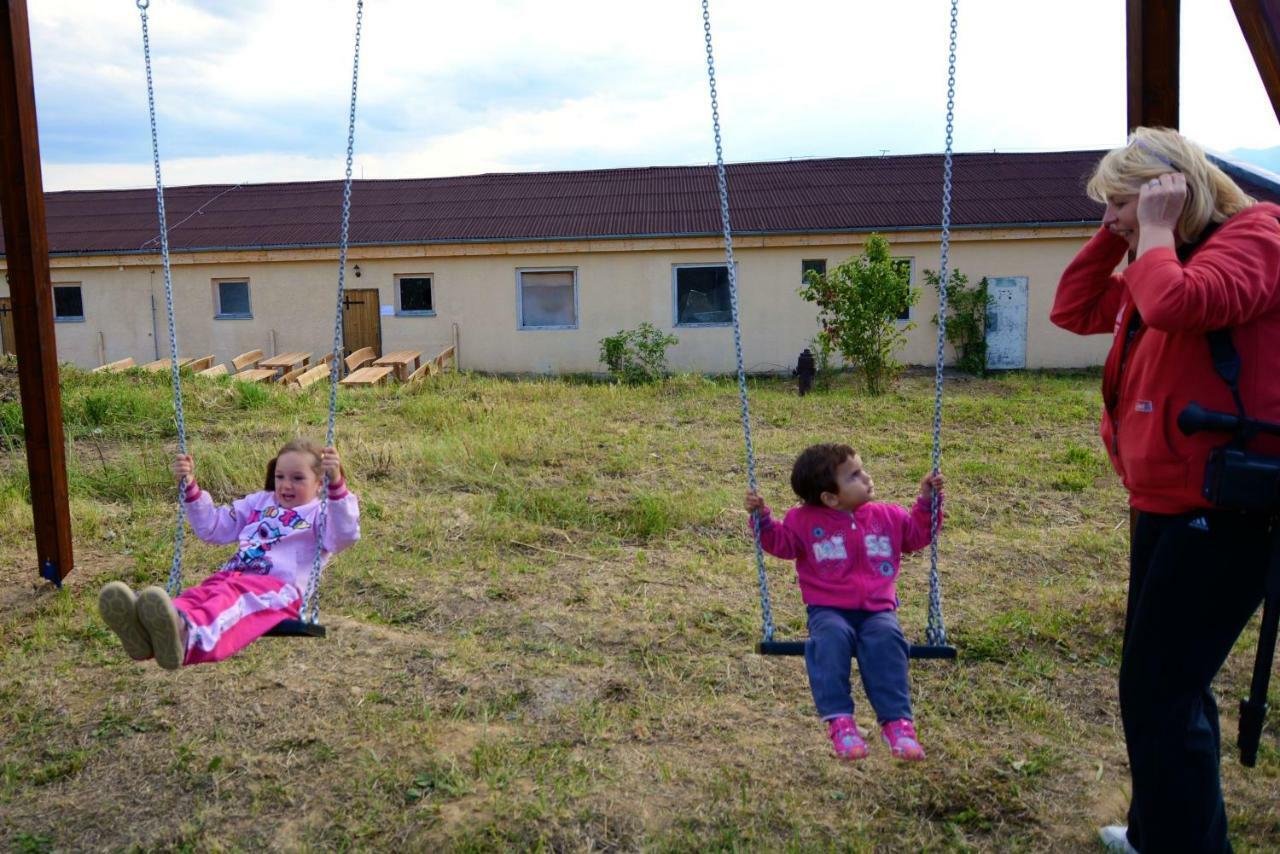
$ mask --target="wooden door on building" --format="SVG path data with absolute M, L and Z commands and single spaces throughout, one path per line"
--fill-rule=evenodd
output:
M 11 355 L 16 354 L 16 344 L 14 334 L 14 327 L 11 297 L 0 298 L 0 355 Z
M 347 355 L 365 347 L 372 347 L 378 355 L 382 355 L 380 315 L 379 306 L 379 290 L 375 289 L 345 290 L 343 326 L 343 345 Z

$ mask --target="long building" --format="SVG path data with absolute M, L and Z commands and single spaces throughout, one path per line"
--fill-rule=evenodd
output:
M 673 370 L 717 373 L 731 370 L 735 362 L 715 168 L 685 166 L 353 182 L 344 349 L 420 350 L 429 355 L 457 343 L 460 368 L 507 373 L 599 372 L 599 339 L 646 321 L 679 337 L 669 356 Z M 788 369 L 817 332 L 816 309 L 797 295 L 806 269 L 826 270 L 861 252 L 870 232 L 885 236 L 923 295 L 901 322 L 915 324 L 900 360 L 923 364 L 934 360 L 936 296 L 924 283 L 924 270 L 939 268 L 942 156 L 918 155 L 733 164 L 727 170 L 745 360 L 754 373 Z M 178 337 L 183 354 L 225 361 L 247 350 L 329 352 L 333 342 L 342 182 L 326 182 L 169 187 L 165 195 Z M 1106 336 L 1083 339 L 1051 327 L 1047 317 L 1060 271 L 1099 224 L 1102 208 L 1085 197 L 1083 186 L 1101 150 L 1026 154 L 963 154 L 955 156 L 950 264 L 975 282 L 986 276 L 996 297 L 988 336 L 992 368 L 1086 367 L 1103 361 Z M 87 368 L 129 356 L 140 362 L 167 355 L 168 339 L 154 189 L 47 193 L 46 201 L 59 358 Z M 1267 175 L 1234 168 L 1234 176 L 1253 196 L 1280 201 L 1280 189 Z M 7 283 L 0 287 L 0 347 L 14 349 Z

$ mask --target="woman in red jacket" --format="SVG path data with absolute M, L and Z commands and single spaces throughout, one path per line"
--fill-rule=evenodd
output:
M 1249 417 L 1280 422 L 1280 207 L 1251 199 L 1194 144 L 1171 129 L 1138 128 L 1125 146 L 1105 154 L 1088 184 L 1089 196 L 1107 205 L 1100 230 L 1070 263 L 1059 284 L 1051 319 L 1056 325 L 1080 334 L 1113 333 L 1114 341 L 1104 369 L 1102 438 L 1136 512 L 1120 683 L 1120 704 L 1133 782 L 1128 827 L 1104 827 L 1101 835 L 1112 851 L 1230 851 L 1219 773 L 1219 723 L 1210 684 L 1263 596 L 1272 515 L 1218 510 L 1201 495 L 1209 452 L 1230 437 L 1207 432 L 1185 437 L 1177 427 L 1177 415 L 1193 400 L 1214 411 L 1239 412 L 1230 387 L 1216 372 L 1205 333 L 1225 328 L 1241 358 L 1240 401 Z M 1249 448 L 1280 455 L 1280 447 L 1259 437 Z M 1123 271 L 1115 272 L 1128 254 L 1133 258 Z

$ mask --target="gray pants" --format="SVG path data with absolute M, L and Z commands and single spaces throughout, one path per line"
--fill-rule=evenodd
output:
M 901 719 L 912 719 L 908 679 L 908 644 L 893 611 L 872 612 L 821 606 L 808 606 L 808 640 L 805 647 L 805 659 L 812 694 L 819 716 L 824 720 L 844 715 L 852 715 L 854 710 L 850 681 L 852 660 L 856 655 L 864 689 L 880 723 Z

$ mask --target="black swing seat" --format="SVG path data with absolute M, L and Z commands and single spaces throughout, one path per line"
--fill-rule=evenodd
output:
M 806 641 L 763 641 L 757 642 L 756 651 L 761 655 L 784 656 L 804 656 Z M 955 659 L 957 655 L 956 647 L 948 645 L 911 644 L 908 656 L 913 659 Z
M 265 636 L 270 637 L 301 637 L 324 638 L 327 634 L 324 625 L 301 620 L 287 619 L 275 625 Z

